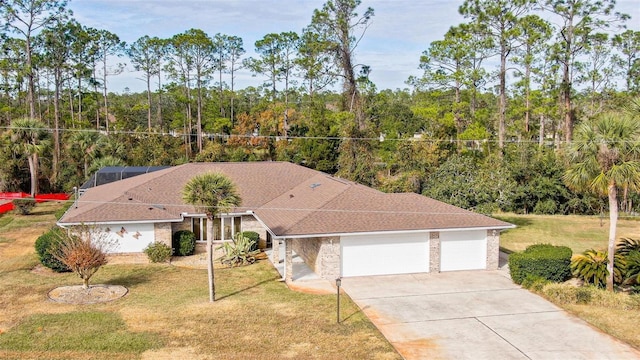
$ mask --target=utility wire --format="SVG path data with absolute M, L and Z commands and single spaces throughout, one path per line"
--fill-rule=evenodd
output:
M 423 142 L 446 143 L 466 143 L 470 142 L 483 143 L 498 143 L 499 139 L 438 139 L 421 137 L 388 138 L 383 134 L 378 137 L 364 137 L 356 138 L 352 137 L 330 136 L 287 136 L 286 139 L 315 140 L 333 140 L 344 141 L 348 140 L 355 141 L 374 141 L 383 142 L 387 141 L 396 142 Z M 85 132 L 100 133 L 107 136 L 123 134 L 126 135 L 149 135 L 178 137 L 195 136 L 192 134 L 186 134 L 178 133 L 129 130 L 110 130 L 107 134 L 105 131 L 93 129 L 58 129 L 59 132 Z M 214 134 L 202 133 L 203 138 L 215 138 L 227 140 L 236 138 L 247 139 L 256 139 L 285 140 L 284 136 L 270 135 L 238 134 L 224 134 L 216 133 Z M 538 144 L 540 140 L 524 139 L 504 139 L 503 143 L 533 143 Z M 543 141 L 544 143 L 563 144 L 567 141 L 560 139 L 549 139 Z M 8 130 L 13 129 L 29 130 L 31 128 L 0 126 L 0 129 Z M 52 128 L 46 127 L 41 129 L 50 132 L 56 130 Z M 635 141 L 623 141 L 626 142 L 637 142 Z

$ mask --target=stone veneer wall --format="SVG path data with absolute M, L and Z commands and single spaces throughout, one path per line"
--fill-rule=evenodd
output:
M 440 260 L 441 248 L 440 243 L 439 232 L 429 232 L 429 272 L 435 273 L 440 272 Z
M 186 218 L 181 222 L 177 222 L 171 223 L 172 233 L 172 234 L 178 232 L 176 231 L 185 230 L 191 231 L 191 218 Z
M 161 242 L 171 247 L 172 245 L 172 240 L 173 228 L 172 223 L 154 223 L 154 238 L 156 242 Z
M 258 244 L 260 249 L 266 248 L 267 231 L 257 219 L 252 215 L 243 215 L 241 219 L 242 227 L 241 231 L 253 231 L 259 234 L 260 238 Z
M 333 280 L 340 276 L 341 260 L 340 241 L 338 237 L 322 237 L 318 238 L 298 238 L 292 239 L 292 250 L 296 252 L 314 272 L 324 279 Z
M 486 270 L 494 270 L 498 269 L 499 265 L 499 260 L 500 230 L 487 230 L 487 247 Z

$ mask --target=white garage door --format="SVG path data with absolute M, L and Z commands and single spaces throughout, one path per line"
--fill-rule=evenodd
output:
M 440 271 L 469 270 L 486 269 L 487 242 L 485 229 L 476 231 L 462 231 L 440 232 L 441 252 L 441 258 Z
M 340 240 L 342 251 L 341 255 L 342 263 L 342 276 L 358 276 L 413 273 L 429 272 L 429 233 L 415 234 L 375 235 L 362 235 L 342 236 Z

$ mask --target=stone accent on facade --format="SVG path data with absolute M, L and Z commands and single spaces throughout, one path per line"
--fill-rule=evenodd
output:
M 292 278 L 293 266 L 293 255 L 292 244 L 293 240 L 291 239 L 285 239 L 285 282 L 288 283 L 292 282 L 293 276 Z
M 441 250 L 439 232 L 429 232 L 429 272 L 435 273 L 440 272 L 440 258 Z
M 261 249 L 265 249 L 266 247 L 267 231 L 257 219 L 252 215 L 243 215 L 241 218 L 242 227 L 242 231 L 253 231 L 259 234 L 260 238 L 259 239 L 258 247 Z
M 170 247 L 172 247 L 172 238 L 173 230 L 172 223 L 154 223 L 154 238 L 156 242 L 161 242 L 165 244 Z
M 171 223 L 171 227 L 172 233 L 176 233 L 178 231 L 182 230 L 186 230 L 191 231 L 191 218 L 186 218 L 181 222 L 177 222 Z
M 319 238 L 300 238 L 292 239 L 293 245 L 293 249 L 305 262 L 311 269 L 323 279 L 333 280 L 341 276 L 341 256 L 340 241 L 339 237 L 321 237 Z
M 499 260 L 500 230 L 487 230 L 487 247 L 486 270 L 497 270 L 499 266 Z
M 276 239 L 275 238 L 272 242 L 272 258 L 271 260 L 273 264 L 278 264 L 280 261 L 280 255 L 279 257 L 280 251 L 280 240 Z

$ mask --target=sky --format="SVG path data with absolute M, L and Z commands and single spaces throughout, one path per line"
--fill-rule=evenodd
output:
M 82 25 L 107 30 L 119 36 L 121 40 L 130 43 L 145 35 L 167 38 L 192 28 L 201 29 L 211 36 L 218 33 L 243 37 L 246 57 L 255 56 L 254 43 L 269 33 L 292 31 L 299 32 L 310 23 L 314 9 L 320 9 L 326 0 L 71 0 L 68 6 Z M 457 13 L 462 0 L 363 0 L 358 13 L 363 13 L 367 7 L 373 7 L 375 15 L 355 53 L 356 63 L 369 65 L 372 70 L 370 78 L 379 90 L 406 88 L 405 81 L 412 75 L 418 76 L 422 73 L 418 68 L 420 55 L 432 41 L 440 40 L 449 28 L 466 21 Z M 144 91 L 145 85 L 126 58 L 115 61 L 127 63 L 126 69 L 122 74 L 108 78 L 109 92 L 122 93 L 127 88 L 134 92 Z M 627 28 L 640 31 L 640 0 L 617 0 L 616 10 L 631 15 L 631 20 L 627 22 Z M 264 79 L 260 77 L 253 77 L 247 70 L 241 70 L 236 79 L 235 88 L 260 85 Z

